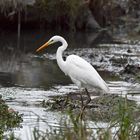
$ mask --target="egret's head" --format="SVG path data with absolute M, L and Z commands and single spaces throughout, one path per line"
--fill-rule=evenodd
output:
M 62 40 L 62 37 L 60 36 L 56 36 L 58 35 L 54 36 L 51 38 L 50 38 L 48 42 L 47 42 L 36 50 L 36 52 L 38 52 L 43 49 L 49 46 L 50 45 Z

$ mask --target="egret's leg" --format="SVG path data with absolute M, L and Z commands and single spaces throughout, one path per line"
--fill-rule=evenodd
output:
M 82 104 L 80 116 L 81 121 L 83 118 L 83 114 L 85 109 L 90 102 L 91 100 L 90 95 L 87 89 L 85 87 L 85 91 L 88 97 L 88 98 L 86 102 L 84 106 L 83 101 L 83 97 L 82 100 Z M 82 95 L 81 94 L 81 96 L 82 96 Z
M 90 94 L 86 88 L 85 87 L 86 94 L 87 92 L 88 99 L 86 103 L 86 105 L 90 103 L 91 99 Z
M 88 98 L 85 104 L 82 109 L 84 111 L 87 106 L 90 102 L 91 101 L 90 94 L 86 88 L 85 89 L 86 93 L 88 97 Z
M 82 94 L 80 94 L 81 102 L 81 106 L 83 109 L 84 104 Z
M 84 101 L 83 100 L 82 93 L 80 93 L 81 103 L 81 111 L 79 115 L 78 114 L 78 119 L 79 117 L 81 121 L 83 118 L 83 113 L 84 109 L 83 111 L 84 105 Z

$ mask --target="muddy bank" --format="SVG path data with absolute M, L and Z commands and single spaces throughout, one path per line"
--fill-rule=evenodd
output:
M 109 73 L 116 76 L 113 77 L 118 77 L 118 79 L 122 79 L 125 81 L 134 82 L 139 83 L 139 78 L 140 64 L 139 45 L 139 41 L 135 43 L 114 44 L 94 44 L 94 41 L 88 36 L 86 40 L 87 40 L 87 42 L 83 41 L 83 43 L 81 40 L 81 44 L 85 47 L 81 48 L 73 48 L 75 49 L 69 48 L 69 50 L 65 52 L 64 53 L 63 57 L 67 57 L 68 55 L 75 54 L 83 58 L 93 65 L 99 72 L 104 72 L 102 76 L 105 76 L 107 72 L 111 72 Z M 47 53 L 43 55 L 44 59 L 47 57 L 47 58 L 51 59 L 55 59 L 55 53 L 53 54 L 49 54 Z

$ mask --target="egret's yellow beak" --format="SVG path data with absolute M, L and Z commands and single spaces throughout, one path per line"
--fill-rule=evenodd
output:
M 49 41 L 47 42 L 36 50 L 36 52 L 38 52 L 43 49 L 49 46 L 49 45 L 55 43 L 51 41 Z

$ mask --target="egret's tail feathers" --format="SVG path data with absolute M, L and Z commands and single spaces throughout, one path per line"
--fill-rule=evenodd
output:
M 110 90 L 108 86 L 104 80 L 104 83 L 102 87 L 102 88 L 105 93 L 109 93 Z

